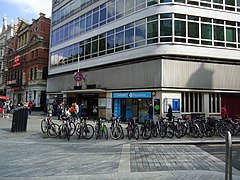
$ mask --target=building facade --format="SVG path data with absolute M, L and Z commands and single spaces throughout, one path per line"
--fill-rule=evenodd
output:
M 109 117 L 113 114 L 120 116 L 124 119 L 133 116 L 139 116 L 147 114 L 148 102 L 153 101 L 155 114 L 165 115 L 168 104 L 172 104 L 174 115 L 196 113 L 202 113 L 207 116 L 214 115 L 219 115 L 221 106 L 226 103 L 230 116 L 240 113 L 240 82 L 237 77 L 240 72 L 240 50 L 240 1 L 198 0 L 117 0 L 60 1 L 54 0 L 52 10 L 52 23 L 50 56 L 47 85 L 47 97 L 48 101 L 61 98 L 69 103 L 74 102 L 83 103 L 86 115 L 91 116 L 93 104 L 97 104 L 99 108 L 98 116 Z M 77 72 L 81 72 L 83 77 L 77 83 L 72 76 Z
M 37 108 L 43 108 L 45 103 L 46 95 L 46 88 L 47 70 L 49 50 L 50 24 L 50 19 L 45 17 L 45 14 L 41 13 L 38 19 L 33 19 L 31 24 L 23 19 L 19 18 L 18 21 L 18 29 L 13 37 L 7 41 L 8 50 L 6 54 L 6 65 L 7 69 L 6 76 L 7 80 L 6 81 L 7 88 L 6 89 L 6 94 L 12 99 L 15 105 L 21 101 L 30 101 L 34 100 Z

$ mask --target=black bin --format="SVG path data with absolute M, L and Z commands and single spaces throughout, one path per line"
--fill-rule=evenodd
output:
M 14 132 L 22 132 L 27 130 L 27 126 L 28 114 L 28 108 L 23 106 L 24 107 L 19 107 L 14 109 L 12 121 L 12 126 L 11 131 Z

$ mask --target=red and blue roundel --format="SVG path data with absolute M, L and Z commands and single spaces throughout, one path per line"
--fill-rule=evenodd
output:
M 73 76 L 74 80 L 77 81 L 81 81 L 85 79 L 85 75 L 83 73 L 79 72 L 75 72 Z

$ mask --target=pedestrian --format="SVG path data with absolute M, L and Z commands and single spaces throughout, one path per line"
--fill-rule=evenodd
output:
M 153 107 L 152 102 L 149 102 L 148 112 L 149 118 L 149 119 L 153 119 Z
M 29 114 L 30 116 L 32 111 L 33 105 L 32 107 L 32 102 L 30 102 L 32 101 L 28 102 L 28 107 L 27 105 L 28 108 Z
M 172 107 L 171 104 L 168 104 L 168 112 L 166 116 L 166 118 L 167 116 L 170 121 L 171 121 L 173 117 L 172 111 Z
M 223 105 L 222 109 L 221 107 L 221 118 L 224 120 L 228 119 L 228 113 L 226 107 L 226 105 Z
M 79 118 L 82 117 L 82 113 L 84 105 L 81 103 L 79 106 L 79 110 L 78 114 Z
M 31 101 L 32 107 L 32 111 L 34 111 L 36 106 L 36 105 L 34 100 Z
M 98 113 L 98 108 L 94 103 L 93 108 L 93 116 L 94 120 L 96 120 Z

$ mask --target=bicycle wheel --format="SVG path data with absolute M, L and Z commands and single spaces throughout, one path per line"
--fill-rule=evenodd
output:
M 166 134 L 168 138 L 173 138 L 174 134 L 174 128 L 172 126 L 174 125 L 171 125 L 167 126 L 167 134 Z
M 100 139 L 100 128 L 99 124 L 96 124 L 95 127 L 95 133 L 96 141 L 99 137 Z
M 41 131 L 45 134 L 47 132 L 48 124 L 47 126 L 47 122 L 44 118 L 41 122 Z
M 77 136 L 79 136 L 79 135 L 81 132 L 80 126 L 81 126 L 79 122 L 78 122 L 75 127 L 76 130 L 75 131 Z
M 127 132 L 127 136 L 129 140 L 132 138 L 133 134 L 133 131 L 135 130 L 133 130 L 131 125 L 128 125 L 126 128 Z
M 104 123 L 103 128 L 103 135 L 107 141 L 108 138 L 108 130 L 106 125 Z
M 156 126 L 155 126 L 151 128 L 151 132 L 153 136 L 153 137 L 157 137 L 158 133 L 157 135 L 157 130 Z
M 194 124 L 191 128 L 191 130 L 190 135 L 191 133 L 193 137 L 196 138 L 199 136 L 199 130 L 198 126 Z
M 147 139 L 146 140 L 150 138 L 151 136 L 151 128 L 149 127 L 144 127 L 143 130 L 143 135 L 142 133 L 143 139 Z
M 75 126 L 74 122 L 69 122 L 69 133 L 71 137 L 74 133 L 76 128 L 76 124 Z
M 160 137 L 164 138 L 166 136 L 167 132 L 167 127 L 165 123 L 161 122 L 159 126 L 159 133 Z
M 139 138 L 139 128 L 137 124 L 135 124 L 134 127 L 134 136 L 137 141 Z
M 112 139 L 117 140 L 121 137 L 122 137 L 123 131 L 121 126 L 115 126 L 117 127 L 112 127 L 111 130 L 111 135 Z
M 228 124 L 224 125 L 222 125 L 219 129 L 219 133 L 221 137 L 225 138 L 226 135 L 228 131 L 232 134 L 233 134 L 232 126 Z
M 92 125 L 90 124 L 86 124 L 83 128 L 82 134 L 83 138 L 87 139 L 91 139 L 93 137 L 94 133 L 94 129 Z
M 47 130 L 47 134 L 49 137 L 53 137 L 54 138 L 58 137 L 59 133 L 59 125 L 55 124 L 51 124 L 48 128 Z

